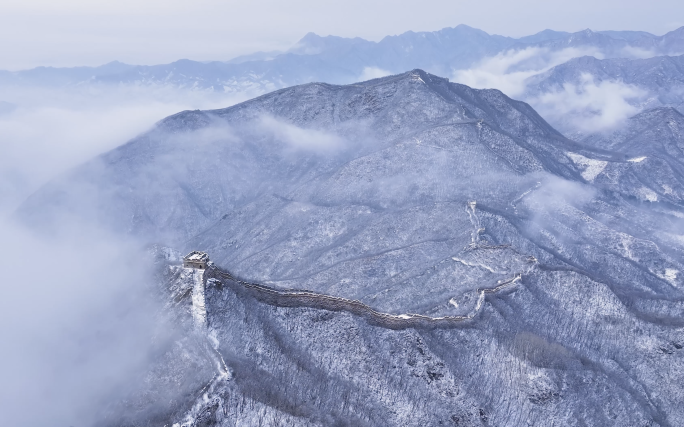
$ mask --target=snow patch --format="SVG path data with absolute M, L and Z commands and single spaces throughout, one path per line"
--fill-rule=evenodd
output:
M 634 255 L 631 249 L 631 246 L 632 240 L 631 236 L 623 235 L 622 237 L 623 253 L 626 257 L 633 261 L 639 261 Z
M 643 200 L 651 202 L 656 202 L 658 199 L 657 193 L 656 193 L 652 190 L 646 187 L 641 187 L 641 188 L 637 190 L 637 195 Z
M 412 80 L 415 81 L 419 81 L 423 83 L 425 83 L 424 81 L 419 74 L 413 74 L 412 76 Z
M 664 277 L 667 281 L 674 285 L 676 285 L 676 280 L 678 276 L 679 272 L 679 270 L 670 268 L 666 268 L 665 270 Z
M 567 152 L 568 157 L 578 166 L 583 168 L 581 174 L 584 179 L 591 182 L 604 170 L 608 162 L 588 158 L 576 153 Z
M 508 272 L 504 271 L 498 271 L 491 267 L 483 263 L 475 263 L 464 260 L 456 257 L 452 257 L 452 260 L 460 263 L 468 267 L 473 267 L 486 269 L 488 271 L 494 274 L 505 274 Z
M 203 274 L 203 270 L 196 269 L 192 269 L 193 279 L 194 283 L 192 293 L 192 314 L 196 327 L 201 328 L 206 325 L 206 313 L 204 291 Z
M 646 156 L 640 156 L 642 157 L 637 157 L 630 159 L 627 160 L 630 162 L 635 163 L 639 163 L 646 159 L 648 157 Z

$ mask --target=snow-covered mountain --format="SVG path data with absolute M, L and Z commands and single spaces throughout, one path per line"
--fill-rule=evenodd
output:
M 151 131 L 51 182 L 23 204 L 16 216 L 37 229 L 53 230 L 63 214 L 184 250 L 207 250 L 216 264 L 236 276 L 278 289 L 303 289 L 331 296 L 355 299 L 380 312 L 395 316 L 464 317 L 463 321 L 449 327 L 390 329 L 349 312 L 290 306 L 259 300 L 226 278 L 208 281 L 176 265 L 160 263 L 161 289 L 168 294 L 170 310 L 178 317 L 180 338 L 154 363 L 140 393 L 110 411 L 109 420 L 124 413 L 130 426 L 154 422 L 184 425 L 525 425 L 675 425 L 683 418 L 684 342 L 684 178 L 681 165 L 681 114 L 671 109 L 653 110 L 633 118 L 629 130 L 610 136 L 600 134 L 578 144 L 562 136 L 528 105 L 494 90 L 476 90 L 416 69 L 402 74 L 344 86 L 316 83 L 283 89 L 222 110 L 183 112 L 164 119 Z M 203 289 L 202 320 L 197 321 L 194 289 Z
M 316 81 L 332 83 L 350 83 L 358 80 L 366 68 L 376 68 L 389 73 L 419 67 L 448 75 L 453 68 L 466 67 L 484 57 L 493 55 L 513 45 L 516 39 L 493 35 L 464 25 L 433 32 L 409 32 L 396 36 L 389 36 L 377 43 L 358 38 L 345 38 L 333 36 L 322 37 L 312 33 L 307 34 L 288 52 L 266 55 L 264 60 L 260 54 L 237 58 L 230 61 L 206 63 L 188 60 L 182 60 L 169 64 L 150 66 L 135 66 L 115 62 L 99 67 L 56 68 L 44 67 L 24 71 L 0 73 L 0 84 L 57 84 L 112 83 L 171 84 L 176 86 L 219 91 L 236 91 L 254 87 L 267 91 L 289 86 Z
M 13 72 L 0 71 L 0 102 L 8 102 L 16 107 L 17 114 L 42 108 L 65 107 L 73 110 L 70 100 L 83 98 L 94 105 L 119 104 L 133 95 L 165 104 L 171 102 L 187 108 L 208 108 L 250 98 L 285 87 L 313 82 L 346 84 L 403 72 L 408 69 L 420 68 L 475 88 L 501 90 L 509 96 L 528 102 L 559 131 L 574 139 L 581 139 L 596 131 L 612 131 L 623 124 L 627 118 L 643 110 L 659 106 L 681 107 L 684 95 L 681 85 L 681 56 L 684 52 L 683 29 L 658 36 L 638 31 L 584 31 L 569 33 L 548 30 L 518 39 L 494 35 L 463 25 L 432 32 L 408 32 L 373 42 L 358 38 L 322 37 L 310 32 L 286 52 L 258 52 L 223 62 L 201 62 L 184 59 L 168 64 L 141 66 L 114 62 L 98 67 L 57 68 L 45 67 Z M 40 96 L 45 90 L 51 91 L 53 96 Z
M 664 106 L 684 110 L 684 55 L 678 56 L 661 56 L 644 59 L 626 59 L 622 58 L 608 59 L 599 59 L 589 56 L 572 59 L 545 72 L 530 77 L 527 82 L 527 90 L 525 96 L 533 99 L 564 91 L 569 87 L 574 88 L 581 88 L 588 83 L 594 86 L 599 86 L 605 83 L 618 82 L 624 87 L 632 89 L 635 95 L 627 98 L 628 102 L 640 110 Z
M 634 190 L 633 197 L 644 200 L 658 200 L 679 205 L 684 201 L 684 193 L 682 193 L 682 178 L 684 174 L 684 117 L 677 109 L 661 107 L 645 111 L 631 118 L 625 127 L 609 134 L 600 133 L 588 136 L 583 142 L 592 146 L 621 152 L 629 157 L 628 163 L 621 165 L 610 165 L 600 172 L 596 180 L 609 187 L 613 187 L 621 182 L 631 182 Z
M 56 68 L 44 67 L 14 72 L 0 71 L 0 84 L 25 85 L 58 85 L 109 84 L 170 85 L 177 87 L 226 92 L 253 90 L 261 93 L 293 85 L 317 81 L 340 84 L 351 83 L 363 76 L 371 77 L 380 73 L 391 74 L 414 68 L 421 68 L 439 75 L 451 75 L 454 70 L 470 68 L 485 58 L 494 56 L 510 49 L 517 50 L 535 48 L 559 51 L 573 48 L 581 52 L 591 52 L 605 58 L 632 58 L 646 56 L 684 54 L 684 28 L 659 36 L 643 32 L 619 32 L 613 31 L 595 32 L 588 30 L 575 33 L 556 32 L 549 30 L 518 39 L 494 35 L 463 25 L 432 32 L 408 32 L 395 36 L 387 36 L 377 43 L 358 38 L 322 37 L 310 32 L 287 52 L 258 53 L 224 62 L 202 62 L 182 60 L 169 64 L 146 66 L 128 65 L 116 61 L 99 67 Z

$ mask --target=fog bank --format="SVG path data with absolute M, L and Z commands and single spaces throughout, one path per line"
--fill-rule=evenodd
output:
M 228 95 L 174 88 L 166 86 L 145 86 L 100 86 L 57 88 L 19 87 L 3 87 L 1 98 L 6 108 L 0 110 L 0 144 L 3 148 L 3 154 L 0 158 L 0 216 L 5 216 L 13 210 L 29 195 L 49 180 L 71 168 L 128 141 L 137 135 L 151 128 L 158 120 L 182 110 L 219 108 L 228 106 L 247 98 L 246 94 Z

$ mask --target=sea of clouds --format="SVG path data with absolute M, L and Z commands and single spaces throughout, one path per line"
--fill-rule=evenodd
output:
M 550 123 L 571 136 L 578 134 L 583 135 L 598 132 L 611 132 L 625 124 L 626 120 L 640 111 L 638 105 L 648 97 L 648 92 L 636 86 L 625 83 L 618 79 L 606 81 L 597 81 L 590 73 L 584 73 L 578 82 L 565 82 L 561 88 L 538 94 L 532 94 L 528 91 L 531 78 L 547 72 L 553 68 L 571 59 L 583 56 L 592 56 L 601 60 L 605 56 L 599 48 L 567 48 L 555 51 L 547 48 L 530 47 L 518 50 L 513 49 L 482 60 L 472 68 L 454 71 L 453 81 L 477 88 L 492 88 L 500 90 L 510 97 L 528 102 Z M 654 56 L 652 52 L 626 52 L 631 57 L 642 57 Z

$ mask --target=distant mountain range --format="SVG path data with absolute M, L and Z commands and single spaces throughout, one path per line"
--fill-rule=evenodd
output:
M 570 33 L 547 30 L 530 36 L 515 38 L 494 35 L 463 25 L 432 32 L 408 32 L 373 42 L 359 38 L 323 37 L 309 33 L 287 52 L 259 52 L 223 62 L 201 62 L 184 59 L 168 64 L 145 66 L 124 64 L 116 61 L 99 67 L 56 68 L 42 67 L 21 71 L 0 71 L 0 87 L 46 87 L 73 90 L 95 86 L 161 87 L 218 94 L 234 94 L 243 99 L 286 87 L 313 82 L 346 84 L 420 68 L 478 88 L 497 88 L 514 97 L 530 103 L 556 128 L 572 138 L 583 138 L 597 130 L 613 128 L 631 115 L 653 107 L 672 107 L 683 111 L 684 97 L 684 27 L 661 36 L 639 31 L 584 31 Z M 603 93 L 593 93 L 597 100 L 590 99 L 592 87 L 609 81 L 616 85 L 602 88 Z M 586 95 L 584 99 L 577 103 L 574 97 Z M 563 107 L 575 105 L 571 112 Z M 16 99 L 1 100 L 19 103 Z M 511 77 L 515 84 L 510 86 Z
M 555 51 L 570 48 L 590 49 L 606 58 L 637 58 L 641 56 L 675 55 L 684 54 L 684 27 L 661 36 L 635 31 L 608 31 L 596 32 L 589 30 L 573 33 L 548 30 L 518 39 L 494 35 L 463 25 L 432 32 L 407 32 L 397 36 L 389 36 L 376 43 L 359 38 L 322 37 L 310 32 L 287 52 L 256 53 L 224 62 L 200 62 L 183 59 L 169 64 L 146 66 L 124 64 L 116 61 L 99 67 L 54 68 L 44 67 L 14 72 L 0 71 L 0 84 L 56 85 L 61 86 L 102 83 L 169 84 L 178 87 L 226 92 L 252 90 L 264 92 L 284 87 L 316 81 L 340 84 L 355 82 L 370 69 L 392 74 L 419 67 L 435 74 L 450 76 L 454 70 L 472 67 L 484 58 L 496 55 L 510 49 L 518 50 L 533 47 Z

